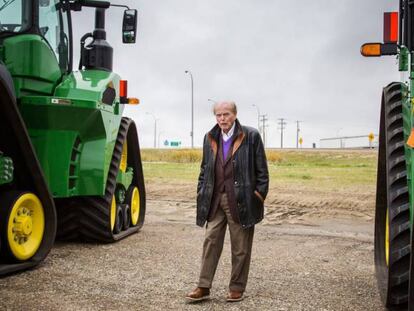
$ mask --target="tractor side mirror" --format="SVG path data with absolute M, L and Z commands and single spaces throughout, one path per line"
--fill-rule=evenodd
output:
M 123 43 L 135 43 L 136 39 L 137 21 L 137 10 L 133 9 L 129 9 L 124 11 L 123 24 L 122 29 Z

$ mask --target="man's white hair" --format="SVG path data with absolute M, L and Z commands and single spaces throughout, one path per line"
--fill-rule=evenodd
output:
M 225 105 L 229 106 L 230 110 L 236 115 L 237 115 L 237 107 L 235 102 L 233 101 L 218 101 L 214 103 L 213 108 L 213 114 L 215 114 L 216 108 L 221 105 Z

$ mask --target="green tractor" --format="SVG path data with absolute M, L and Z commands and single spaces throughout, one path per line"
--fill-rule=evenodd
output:
M 113 50 L 106 40 L 105 23 L 105 11 L 112 6 L 125 8 L 122 33 L 124 43 L 134 43 L 136 37 L 137 11 L 124 6 L 114 5 L 106 1 L 71 0 L 0 0 L 0 276 L 35 266 L 47 256 L 56 238 L 64 240 L 72 239 L 103 242 L 114 242 L 138 231 L 143 226 L 145 215 L 145 190 L 136 123 L 122 115 L 125 105 L 139 103 L 136 99 L 127 96 L 127 82 L 112 71 Z M 81 55 L 78 71 L 73 70 L 72 12 L 81 10 L 86 7 L 95 8 L 95 30 L 86 34 L 81 39 Z
M 411 254 L 414 240 L 413 232 L 414 192 L 414 120 L 413 116 L 414 88 L 414 2 L 410 0 L 399 0 L 399 12 L 392 12 L 384 13 L 384 43 L 367 43 L 361 46 L 361 55 L 369 57 L 378 57 L 384 55 L 393 55 L 397 57 L 401 78 L 401 82 L 392 82 L 383 88 L 381 105 L 376 201 L 375 230 L 375 263 L 376 273 L 380 295 L 385 306 L 390 309 L 405 309 L 414 310 L 414 258 Z

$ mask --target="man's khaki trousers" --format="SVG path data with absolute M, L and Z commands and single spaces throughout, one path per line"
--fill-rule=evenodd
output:
M 220 199 L 219 206 L 213 219 L 207 224 L 205 238 L 203 246 L 202 260 L 200 276 L 198 287 L 211 288 L 213 279 L 222 252 L 227 223 L 229 227 L 231 246 L 232 262 L 231 281 L 230 279 L 229 290 L 244 292 L 247 282 L 251 256 L 252 243 L 254 234 L 254 227 L 244 229 L 238 224 L 233 221 L 228 203 L 227 195 L 223 193 Z

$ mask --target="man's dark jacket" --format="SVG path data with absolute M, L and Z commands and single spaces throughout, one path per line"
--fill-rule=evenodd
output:
M 235 196 L 237 203 L 237 210 L 241 226 L 245 228 L 251 227 L 258 223 L 263 219 L 264 211 L 264 200 L 267 194 L 269 180 L 267 162 L 263 144 L 260 135 L 256 129 L 241 125 L 236 118 L 235 131 L 233 135 L 232 161 L 234 182 L 233 183 Z M 202 226 L 206 223 L 210 210 L 213 196 L 215 176 L 215 162 L 217 158 L 218 144 L 220 140 L 221 130 L 217 124 L 212 130 L 205 135 L 203 146 L 203 156 L 197 190 L 197 225 Z

